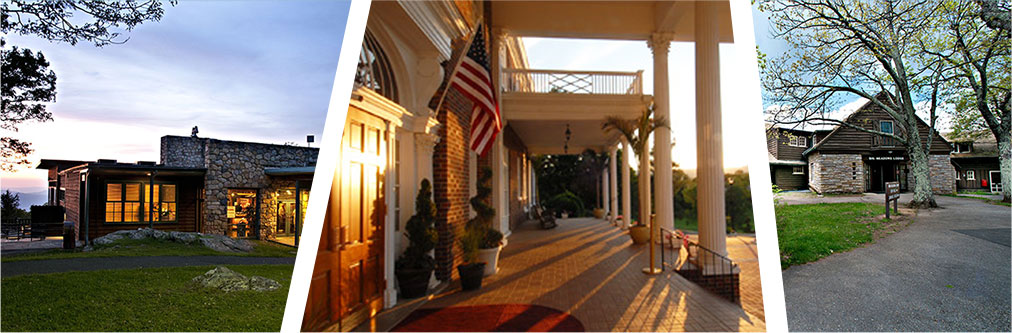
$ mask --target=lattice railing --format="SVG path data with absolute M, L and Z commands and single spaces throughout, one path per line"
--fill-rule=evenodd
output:
M 504 69 L 502 73 L 502 88 L 505 93 L 519 92 L 526 93 L 561 93 L 584 94 L 622 95 L 642 95 L 642 71 L 634 72 L 573 71 L 540 70 L 524 69 Z

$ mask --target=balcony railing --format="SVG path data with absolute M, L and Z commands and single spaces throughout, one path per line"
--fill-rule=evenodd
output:
M 503 69 L 502 74 L 502 88 L 504 93 L 561 93 L 611 95 L 642 95 L 642 71 L 634 72 L 573 71 L 538 70 L 526 69 Z
M 891 137 L 880 135 L 872 135 L 872 147 L 897 147 L 903 145 L 896 139 Z

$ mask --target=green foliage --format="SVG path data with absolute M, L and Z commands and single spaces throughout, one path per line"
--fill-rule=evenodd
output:
M 585 207 L 580 199 L 576 195 L 569 191 L 565 191 L 550 198 L 546 203 L 547 208 L 551 209 L 558 212 L 562 212 L 564 211 L 577 216 L 581 215 L 585 213 Z
M 283 286 L 277 290 L 264 292 L 247 291 L 232 292 L 192 287 L 189 280 L 210 270 L 213 266 L 111 270 L 30 275 L 2 278 L 0 301 L 4 305 L 0 310 L 0 330 L 11 331 L 276 331 L 280 329 L 293 269 L 293 265 L 237 265 L 228 267 L 241 274 L 262 276 L 279 282 Z
M 50 64 L 40 51 L 35 53 L 28 49 L 20 49 L 16 46 L 8 50 L 4 48 L 0 50 L 0 65 L 3 69 L 1 76 L 0 94 L 2 106 L 0 110 L 0 129 L 16 132 L 20 124 L 29 121 L 35 121 L 44 122 L 52 120 L 52 115 L 47 109 L 47 103 L 55 102 L 56 94 L 56 74 L 49 68 Z M 29 143 L 10 137 L 3 137 L 0 149 L 0 156 L 2 160 L 0 167 L 4 170 L 10 171 L 18 166 L 30 164 L 26 158 L 32 151 Z M 5 42 L 0 42 L 1 48 Z
M 725 176 L 725 208 L 728 219 L 727 227 L 734 232 L 739 232 L 754 233 L 755 229 L 753 217 L 752 202 L 750 187 L 749 175 L 739 170 L 735 174 Z
M 20 207 L 20 195 L 12 192 L 9 190 L 4 190 L 3 194 L 0 197 L 0 220 L 8 221 L 20 218 L 26 218 L 31 217 L 29 213 Z
M 776 207 L 778 241 L 781 253 L 781 264 L 782 268 L 814 261 L 834 253 L 843 252 L 872 241 L 876 230 L 880 228 L 880 223 L 873 218 L 884 210 L 882 205 L 867 203 L 824 203 L 820 204 L 784 205 Z
M 434 258 L 428 253 L 435 248 L 438 237 L 434 224 L 436 216 L 436 208 L 431 198 L 432 194 L 431 184 L 428 179 L 423 179 L 416 197 L 415 208 L 416 213 L 407 222 L 405 226 L 405 235 L 410 243 L 403 254 L 396 262 L 396 269 L 431 269 L 435 267 Z
M 485 237 L 485 230 L 479 227 L 467 225 L 457 232 L 457 243 L 463 257 L 464 263 L 467 264 L 477 263 L 478 257 L 478 253 Z
M 127 41 L 118 39 L 122 33 L 109 30 L 122 27 L 128 31 L 147 21 L 159 21 L 164 13 L 161 1 L 155 0 L 142 1 L 126 0 L 82 1 L 44 1 L 8 0 L 3 3 L 0 30 L 5 34 L 34 35 L 52 42 L 63 42 L 75 45 L 80 41 L 88 41 L 99 47 L 111 44 L 121 44 Z M 170 4 L 176 4 L 174 0 Z
M 475 217 L 468 221 L 466 226 L 468 237 L 478 237 L 478 247 L 484 249 L 495 248 L 502 244 L 503 234 L 493 228 L 493 224 L 496 213 L 494 208 L 489 204 L 491 191 L 490 182 L 492 175 L 492 170 L 488 167 L 483 167 L 480 172 L 477 185 L 477 194 L 469 200 L 473 210 L 477 213 Z

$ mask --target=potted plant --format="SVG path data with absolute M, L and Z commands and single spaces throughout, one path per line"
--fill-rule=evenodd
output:
M 602 208 L 594 208 L 592 212 L 595 219 L 603 219 L 605 215 L 605 210 Z
M 492 176 L 492 172 L 490 168 L 483 168 L 477 184 L 477 194 L 469 200 L 472 208 L 476 213 L 475 217 L 468 221 L 468 228 L 475 228 L 481 239 L 479 243 L 478 260 L 485 263 L 484 275 L 491 275 L 497 272 L 497 263 L 499 255 L 503 246 L 503 234 L 492 227 L 495 215 L 495 209 L 488 204 L 491 188 L 488 186 Z
M 634 244 L 643 244 L 649 242 L 650 232 L 649 227 L 645 224 L 638 221 L 633 221 L 631 226 L 629 228 L 629 234 L 632 239 Z
M 480 247 L 484 237 L 484 232 L 481 228 L 471 225 L 467 225 L 457 236 L 457 242 L 463 256 L 464 264 L 458 265 L 457 268 L 461 282 L 462 290 L 466 291 L 480 289 L 484 273 L 486 263 L 479 261 L 478 256 Z
M 427 292 L 431 276 L 435 266 L 435 262 L 430 252 L 434 249 L 438 235 L 434 225 L 436 210 L 431 197 L 431 186 L 428 179 L 423 179 L 416 199 L 416 213 L 407 222 L 405 226 L 405 234 L 409 243 L 405 251 L 395 263 L 395 274 L 400 288 L 401 298 L 415 298 L 424 296 Z

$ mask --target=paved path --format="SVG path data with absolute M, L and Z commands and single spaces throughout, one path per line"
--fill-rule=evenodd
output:
M 628 234 L 601 220 L 580 218 L 561 220 L 557 229 L 539 230 L 536 223 L 525 223 L 515 230 L 501 256 L 499 272 L 483 281 L 483 286 L 479 291 L 461 292 L 458 283 L 425 304 L 422 308 L 435 308 L 458 305 L 495 304 L 517 303 L 542 305 L 566 312 L 580 320 L 588 331 L 765 331 L 765 320 L 743 310 L 740 306 L 718 297 L 671 271 L 665 271 L 662 275 L 648 276 L 640 271 L 648 263 L 646 245 L 632 245 Z
M 833 255 L 813 263 L 789 268 L 783 272 L 783 277 L 789 329 L 796 331 L 1010 331 L 1010 278 L 1010 258 L 1009 235 L 1012 231 L 1012 210 L 1008 207 L 990 204 L 981 200 L 939 196 L 935 198 L 943 209 L 919 210 L 912 224 L 902 231 L 878 240 L 874 243 L 848 252 Z M 826 197 L 832 202 L 842 197 Z M 868 195 L 862 195 L 859 200 L 864 201 Z
M 119 269 L 197 266 L 224 265 L 259 265 L 294 264 L 295 257 L 251 257 L 229 256 L 139 256 L 135 257 L 107 257 L 29 260 L 0 263 L 0 276 L 7 277 L 29 274 L 40 274 L 79 271 L 87 271 Z

